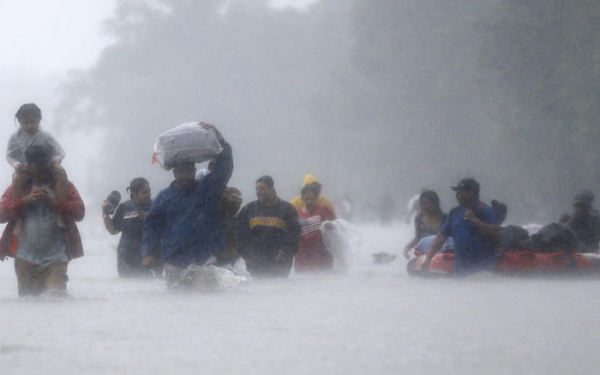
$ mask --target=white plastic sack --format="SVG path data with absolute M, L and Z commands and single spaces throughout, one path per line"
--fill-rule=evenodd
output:
M 337 272 L 343 273 L 347 271 L 349 267 L 348 256 L 352 249 L 361 245 L 362 243 L 358 230 L 348 222 L 341 219 L 337 219 L 332 221 L 324 221 L 321 225 L 320 229 L 323 235 L 323 240 L 328 251 L 332 254 L 334 263 L 333 270 Z
M 196 122 L 188 122 L 175 127 L 159 135 L 154 147 L 153 162 L 158 162 L 161 167 L 166 170 L 171 170 L 176 163 L 187 161 L 197 163 L 201 163 L 213 159 L 222 151 L 222 147 L 217 138 L 215 132 L 211 129 L 204 129 Z
M 239 288 L 243 288 L 249 285 L 249 280 L 246 276 L 236 275 L 233 271 L 223 268 L 217 267 L 213 264 L 199 266 L 197 265 L 189 265 L 184 272 L 179 283 L 178 287 L 186 290 L 204 292 L 225 291 Z

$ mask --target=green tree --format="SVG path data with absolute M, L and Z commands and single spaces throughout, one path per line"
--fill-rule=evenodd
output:
M 320 173 L 314 169 L 324 157 L 320 150 L 324 142 L 319 135 L 324 126 L 310 117 L 306 108 L 314 105 L 313 96 L 328 85 L 332 68 L 341 64 L 342 51 L 346 49 L 345 37 L 329 19 L 334 2 L 313 7 L 310 12 L 276 11 L 267 7 L 266 1 L 243 2 L 168 0 L 151 6 L 144 2 L 121 1 L 113 18 L 107 22 L 107 28 L 114 37 L 114 44 L 104 50 L 96 67 L 73 76 L 64 86 L 60 112 L 64 115 L 62 123 L 104 129 L 106 137 L 102 161 L 98 168 L 96 188 L 109 191 L 113 185 L 123 186 L 135 175 L 147 176 L 155 188 L 163 186 L 172 179 L 171 175 L 149 164 L 153 143 L 157 135 L 182 122 L 193 120 L 202 120 L 215 123 L 233 144 L 237 162 L 232 183 L 251 188 L 255 179 L 261 174 L 272 173 L 286 190 L 296 192 L 305 173 Z
M 522 156 L 535 172 L 527 177 L 535 184 L 534 191 L 557 209 L 566 205 L 556 205 L 556 199 L 568 200 L 575 191 L 585 188 L 594 190 L 600 182 L 600 175 L 596 172 L 600 159 L 597 148 L 600 143 L 600 128 L 597 124 L 600 80 L 600 23 L 600 4 L 593 1 L 570 2 L 530 0 L 524 1 L 505 0 L 500 2 L 487 27 L 486 46 L 482 53 L 484 66 L 498 72 L 503 89 L 516 98 L 517 110 L 529 119 L 524 123 L 513 123 L 510 130 L 530 150 Z

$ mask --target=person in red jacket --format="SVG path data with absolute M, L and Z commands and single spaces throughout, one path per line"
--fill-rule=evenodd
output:
M 83 219 L 85 212 L 84 204 L 75 186 L 66 179 L 66 175 L 52 167 L 52 154 L 50 149 L 43 145 L 30 145 L 25 152 L 25 157 L 30 168 L 31 179 L 24 185 L 24 194 L 14 195 L 12 185 L 5 192 L 0 200 L 0 223 L 8 222 L 0 241 L 0 259 L 4 260 L 7 255 L 15 257 L 15 268 L 20 296 L 38 295 L 47 292 L 63 296 L 66 292 L 67 268 L 70 260 L 83 255 L 82 243 L 75 222 Z M 58 185 L 66 187 L 66 194 L 57 195 L 55 191 Z M 59 214 L 65 219 L 64 226 L 59 226 L 56 219 Z
M 319 193 L 318 187 L 309 183 L 301 190 L 301 197 L 303 202 L 303 206 L 297 210 L 301 229 L 300 249 L 295 256 L 294 262 L 295 272 L 301 272 L 327 270 L 333 269 L 333 256 L 326 248 L 320 228 L 323 222 L 337 219 L 335 215 L 329 207 L 318 203 Z

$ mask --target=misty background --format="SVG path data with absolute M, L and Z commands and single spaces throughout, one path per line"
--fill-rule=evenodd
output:
M 102 31 L 89 44 L 101 45 L 99 54 L 86 67 L 44 77 L 33 74 L 3 82 L 5 103 L 12 103 L 3 116 L 9 125 L 20 103 L 35 101 L 52 121 L 41 125 L 54 133 L 68 152 L 64 164 L 90 209 L 99 209 L 101 200 L 114 188 L 123 193 L 130 180 L 141 175 L 149 180 L 155 194 L 172 180 L 172 174 L 149 162 L 157 135 L 183 122 L 198 120 L 214 123 L 234 147 L 235 169 L 229 185 L 242 189 L 245 204 L 254 199 L 254 181 L 262 174 L 273 175 L 279 195 L 286 200 L 298 194 L 304 174 L 313 173 L 324 185 L 323 194 L 336 202 L 346 193 L 358 206 L 377 207 L 387 195 L 392 197 L 398 216 L 403 217 L 407 200 L 426 186 L 439 192 L 445 211 L 457 204 L 449 187 L 468 175 L 481 181 L 483 200 L 499 199 L 509 205 L 508 223 L 551 222 L 568 210 L 573 195 L 582 188 L 597 193 L 600 130 L 597 124 L 600 69 L 600 4 L 593 2 L 486 0 L 475 3 L 465 0 L 329 0 L 298 2 L 292 7 L 265 0 L 179 0 L 147 1 L 117 0 L 103 3 Z M 58 83 L 48 108 L 36 100 L 35 91 Z M 32 46 L 32 56 L 43 66 L 46 53 Z M 60 22 L 77 22 L 75 10 Z M 6 186 L 10 180 L 10 167 L 4 166 Z M 15 127 L 13 122 L 3 135 L 6 140 Z

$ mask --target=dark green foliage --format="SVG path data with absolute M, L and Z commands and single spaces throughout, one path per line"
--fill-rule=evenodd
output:
M 261 174 L 272 174 L 285 199 L 299 192 L 303 174 L 314 173 L 323 181 L 326 194 L 335 196 L 347 191 L 359 198 L 392 192 L 397 200 L 404 200 L 424 186 L 439 190 L 445 209 L 455 204 L 449 186 L 468 175 L 481 181 L 483 199 L 497 198 L 509 205 L 508 220 L 555 220 L 568 205 L 573 193 L 585 187 L 597 193 L 600 133 L 597 123 L 600 91 L 600 3 L 590 1 L 572 2 L 532 0 L 427 0 L 323 0 L 306 12 L 270 10 L 262 0 L 231 2 L 228 11 L 222 12 L 224 1 L 169 0 L 160 2 L 161 7 L 150 7 L 147 3 L 122 1 L 106 29 L 116 38 L 92 70 L 78 73 L 65 85 L 61 104 L 66 123 L 107 130 L 105 164 L 98 167 L 98 187 L 109 191 L 116 181 L 124 186 L 135 175 L 146 175 L 156 190 L 172 178 L 149 163 L 156 135 L 182 122 L 198 119 L 216 123 L 234 146 L 236 166 L 232 183 L 243 189 L 246 201 L 253 198 L 252 183 Z

